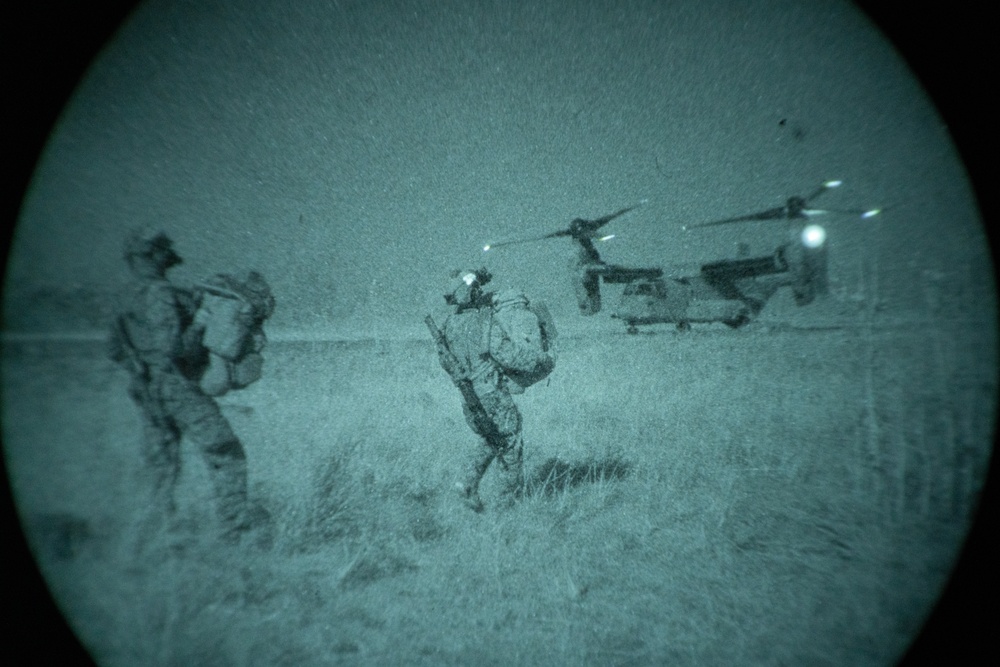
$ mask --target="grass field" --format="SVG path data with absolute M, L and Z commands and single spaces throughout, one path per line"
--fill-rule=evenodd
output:
M 458 452 L 472 443 L 456 391 L 438 366 L 430 341 L 276 342 L 269 348 L 266 375 L 257 385 L 222 399 L 224 410 L 249 451 L 252 494 L 276 519 L 270 550 L 236 549 L 213 542 L 208 479 L 196 452 L 186 448 L 180 514 L 185 526 L 172 538 L 156 537 L 137 555 L 144 496 L 138 481 L 139 418 L 125 395 L 125 375 L 103 360 L 97 343 L 8 342 L 4 348 L 5 440 L 14 490 L 46 577 L 79 636 L 101 665 L 565 664 L 570 665 L 882 665 L 897 659 L 930 611 L 960 547 L 987 466 L 996 397 L 995 360 L 977 359 L 969 330 L 891 326 L 804 330 L 756 324 L 740 332 L 710 325 L 683 334 L 664 329 L 638 335 L 564 336 L 554 375 L 517 399 L 524 418 L 529 494 L 514 510 L 473 515 L 453 497 Z M 483 494 L 488 505 L 496 490 L 488 473 Z

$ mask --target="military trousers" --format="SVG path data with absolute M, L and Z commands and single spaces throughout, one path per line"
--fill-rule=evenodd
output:
M 181 471 L 180 447 L 182 438 L 186 437 L 196 446 L 207 466 L 224 538 L 237 538 L 247 522 L 247 463 L 244 449 L 215 401 L 201 391 L 197 384 L 178 373 L 160 372 L 147 379 L 134 379 L 129 393 L 141 409 L 143 420 L 143 455 L 147 472 L 151 477 L 154 505 L 172 515 L 176 508 L 176 487 Z
M 494 461 L 501 477 L 501 500 L 506 504 L 513 502 L 524 490 L 523 459 L 522 418 L 509 392 L 502 388 L 478 395 L 485 416 L 495 428 L 489 428 L 474 408 L 466 403 L 463 407 L 467 423 L 481 439 L 466 458 L 464 484 L 466 494 L 477 498 L 480 483 L 487 470 Z

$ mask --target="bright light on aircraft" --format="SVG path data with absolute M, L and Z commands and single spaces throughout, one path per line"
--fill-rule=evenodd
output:
M 824 244 L 826 237 L 825 229 L 821 226 L 817 225 L 809 225 L 803 229 L 801 236 L 803 245 L 808 248 L 818 248 Z

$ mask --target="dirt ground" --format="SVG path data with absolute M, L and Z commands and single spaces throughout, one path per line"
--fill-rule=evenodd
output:
M 455 390 L 439 367 L 429 340 L 273 342 L 264 380 L 221 401 L 249 453 L 252 495 L 276 520 L 271 548 L 234 550 L 213 541 L 208 478 L 196 452 L 186 448 L 180 526 L 170 535 L 143 532 L 143 491 L 138 480 L 138 416 L 126 396 L 124 374 L 102 359 L 98 342 L 8 342 L 4 348 L 5 438 L 12 481 L 31 542 L 56 598 L 78 635 L 100 664 L 324 665 L 329 664 L 748 664 L 879 665 L 895 661 L 913 638 L 947 580 L 985 473 L 997 386 L 990 370 L 962 351 L 970 332 L 906 326 L 795 328 L 762 322 L 736 332 L 715 324 L 684 333 L 658 327 L 632 337 L 617 329 L 560 338 L 560 364 L 550 378 L 518 399 L 524 417 L 529 495 L 512 511 L 471 514 L 453 496 L 458 451 L 472 443 Z M 484 494 L 488 504 L 494 491 L 488 474 Z

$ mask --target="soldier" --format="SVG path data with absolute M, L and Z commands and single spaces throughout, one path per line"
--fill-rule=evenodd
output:
M 208 467 L 224 542 L 236 543 L 250 526 L 247 497 L 247 463 L 243 447 L 216 403 L 200 389 L 198 381 L 208 362 L 208 353 L 201 343 L 202 328 L 194 323 L 197 306 L 196 294 L 171 284 L 166 276 L 167 270 L 181 262 L 169 237 L 161 231 L 136 231 L 127 238 L 124 251 L 125 260 L 136 280 L 126 294 L 123 306 L 115 319 L 109 346 L 109 358 L 129 370 L 131 377 L 129 393 L 141 412 L 144 432 L 143 455 L 152 486 L 154 510 L 172 518 L 176 510 L 175 490 L 181 469 L 180 444 L 182 436 L 187 436 L 199 449 Z
M 482 287 L 492 279 L 487 270 L 457 271 L 445 295 L 445 301 L 454 308 L 439 331 L 429 315 L 426 321 L 437 343 L 440 362 L 462 393 L 464 415 L 469 425 L 481 440 L 467 457 L 464 480 L 456 484 L 464 503 L 476 512 L 484 510 L 478 493 L 480 482 L 489 466 L 496 460 L 502 476 L 501 497 L 503 506 L 510 506 L 524 490 L 522 418 L 511 396 L 548 375 L 554 367 L 555 359 L 551 345 L 556 332 L 548 313 L 541 304 L 531 304 L 524 295 L 517 291 L 484 292 Z

